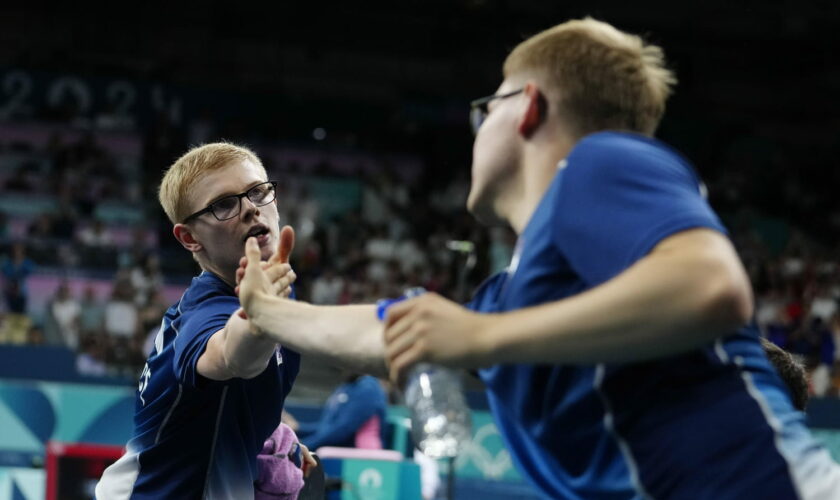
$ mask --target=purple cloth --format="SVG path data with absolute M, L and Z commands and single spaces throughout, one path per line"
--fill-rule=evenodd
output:
M 259 478 L 255 483 L 255 500 L 296 500 L 300 491 L 304 487 L 303 471 L 294 463 L 289 455 L 297 450 L 298 444 L 298 439 L 293 430 L 286 425 L 282 423 L 265 442 L 262 450 L 257 457 L 257 466 L 259 470 Z

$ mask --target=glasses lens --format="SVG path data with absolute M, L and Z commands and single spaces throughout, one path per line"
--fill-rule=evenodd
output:
M 220 220 L 230 219 L 238 214 L 240 207 L 239 198 L 236 196 L 231 196 L 220 199 L 212 204 L 212 210 L 215 217 Z
M 257 186 L 248 191 L 247 196 L 256 206 L 264 205 L 274 200 L 275 193 L 274 186 L 270 183 L 264 183 Z

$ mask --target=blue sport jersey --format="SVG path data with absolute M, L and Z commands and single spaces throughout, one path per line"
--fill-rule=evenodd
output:
M 341 385 L 332 393 L 326 402 L 319 421 L 308 425 L 302 424 L 298 433 L 302 442 L 312 450 L 325 446 L 355 447 L 357 431 L 366 424 L 378 432 L 381 440 L 385 419 L 387 399 L 384 391 L 375 377 L 365 375 Z
M 498 427 L 519 470 L 548 498 L 576 499 L 733 499 L 840 499 L 840 473 L 826 451 L 814 441 L 806 427 L 804 415 L 793 408 L 785 386 L 762 352 L 756 326 L 748 325 L 700 348 L 676 356 L 635 363 L 560 366 L 524 364 L 497 365 L 480 371 Z M 703 197 L 701 184 L 687 161 L 660 141 L 633 134 L 602 131 L 582 139 L 570 153 L 523 231 L 509 269 L 486 280 L 468 307 L 481 312 L 509 311 L 574 296 L 610 280 L 650 252 L 664 238 L 686 229 L 705 228 L 726 234 L 724 228 Z
M 299 371 L 300 357 L 298 353 L 280 347 L 261 375 L 249 380 L 236 378 L 225 381 L 213 381 L 198 374 L 196 365 L 210 337 L 224 327 L 230 317 L 240 306 L 232 288 L 212 273 L 204 272 L 194 279 L 179 301 L 166 312 L 140 380 L 135 406 L 134 433 L 126 448 L 126 454 L 105 471 L 96 489 L 98 500 L 147 499 L 239 499 L 254 498 L 253 482 L 257 477 L 256 457 L 266 438 L 279 426 L 283 403 Z

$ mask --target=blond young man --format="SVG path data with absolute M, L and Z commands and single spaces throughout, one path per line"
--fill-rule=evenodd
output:
M 284 399 L 290 390 L 299 369 L 299 355 L 252 330 L 239 312 L 240 306 L 235 293 L 235 274 L 249 237 L 254 248 L 253 260 L 261 260 L 271 294 L 288 298 L 294 275 L 287 262 L 295 239 L 291 227 L 280 229 L 275 199 L 275 183 L 269 181 L 260 161 L 250 150 L 224 142 L 196 147 L 177 160 L 164 175 L 159 192 L 160 202 L 173 225 L 173 236 L 191 253 L 202 269 L 178 302 L 167 311 L 142 374 L 136 398 L 135 429 L 124 456 L 105 471 L 95 491 L 99 500 L 140 499 L 235 499 L 254 498 L 254 482 L 258 477 L 256 458 L 268 436 L 279 426 Z
M 432 293 L 390 307 L 383 337 L 372 306 L 320 308 L 271 297 L 266 278 L 257 265 L 248 265 L 241 286 L 242 305 L 256 326 L 270 336 L 303 352 L 315 352 L 381 370 L 383 349 L 393 378 L 401 378 L 413 364 L 422 361 L 479 369 L 496 422 L 520 471 L 548 498 L 583 499 L 743 499 L 840 499 L 840 475 L 825 450 L 815 444 L 777 375 L 763 354 L 752 318 L 751 286 L 722 225 L 703 197 L 701 183 L 687 160 L 653 137 L 675 79 L 664 66 L 662 50 L 605 23 L 586 19 L 562 23 L 519 44 L 504 62 L 504 80 L 494 95 L 473 102 L 474 146 L 469 210 L 484 224 L 509 224 L 520 236 L 510 268 L 486 281 L 465 308 Z

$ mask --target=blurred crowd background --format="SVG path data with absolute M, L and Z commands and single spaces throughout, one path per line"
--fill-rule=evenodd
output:
M 483 228 L 464 210 L 470 179 L 471 138 L 467 118 L 470 99 L 493 93 L 501 78 L 499 67 L 508 49 L 530 34 L 571 17 L 590 14 L 661 44 L 680 81 L 658 135 L 694 162 L 708 188 L 710 202 L 724 220 L 751 277 L 756 297 L 756 319 L 767 338 L 801 357 L 808 368 L 814 395 L 837 397 L 840 390 L 840 216 L 837 200 L 840 115 L 840 69 L 830 63 L 840 7 L 834 2 L 711 2 L 698 6 L 666 5 L 641 11 L 617 1 L 594 10 L 581 2 L 457 1 L 383 6 L 362 12 L 347 4 L 327 14 L 299 6 L 200 8 L 188 2 L 159 10 L 81 12 L 64 5 L 47 15 L 32 7 L 5 7 L 0 24 L 0 116 L 0 262 L 3 300 L 0 306 L 0 343 L 58 346 L 74 351 L 79 375 L 135 381 L 164 313 L 198 271 L 189 254 L 178 245 L 157 202 L 156 188 L 163 171 L 192 145 L 224 139 L 253 147 L 278 185 L 280 220 L 295 227 L 298 241 L 293 256 L 299 298 L 321 304 L 360 303 L 398 295 L 407 287 L 419 286 L 464 301 L 481 279 L 508 266 L 516 237 L 507 227 Z M 326 395 L 338 376 L 324 367 L 305 364 L 297 394 Z

